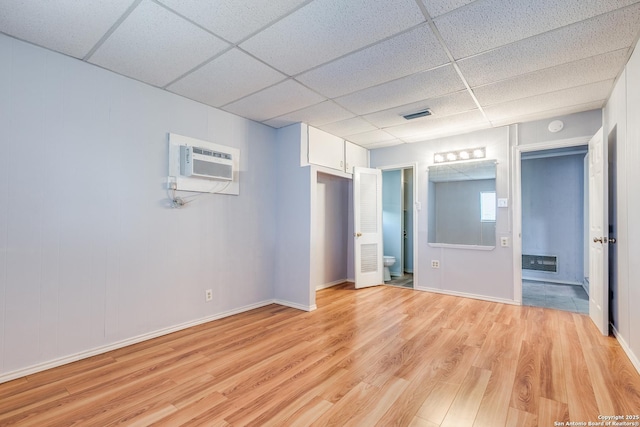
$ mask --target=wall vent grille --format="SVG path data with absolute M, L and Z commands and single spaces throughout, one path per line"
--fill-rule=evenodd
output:
M 557 272 L 557 256 L 530 255 L 526 255 L 522 254 L 522 268 L 526 270 L 542 271 L 549 272 Z

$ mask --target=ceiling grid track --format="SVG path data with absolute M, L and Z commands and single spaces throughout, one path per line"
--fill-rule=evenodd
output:
M 367 148 L 432 140 L 477 130 L 601 109 L 640 39 L 640 0 L 545 2 L 534 5 L 528 0 L 455 0 L 397 0 L 392 7 L 387 0 L 303 0 L 191 2 L 176 0 L 88 0 L 81 2 L 7 2 L 0 17 L 0 37 L 6 36 L 42 47 L 200 103 L 277 129 L 301 121 Z M 431 108 L 434 116 L 407 122 L 402 116 Z
M 120 17 L 109 29 L 91 49 L 82 59 L 83 61 L 88 62 L 93 55 L 103 44 L 116 30 L 127 18 L 138 6 L 143 0 L 135 0 L 129 7 Z
M 451 64 L 466 88 L 466 89 L 486 121 L 493 127 L 493 124 L 485 112 L 468 82 L 458 65 L 454 57 L 430 15 L 421 0 L 415 0 L 419 7 L 432 31 L 438 40 L 449 59 Z

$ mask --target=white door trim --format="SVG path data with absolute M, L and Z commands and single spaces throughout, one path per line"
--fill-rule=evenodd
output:
M 418 182 L 418 162 L 412 163 L 405 163 L 378 167 L 382 171 L 388 171 L 406 169 L 410 168 L 413 169 L 413 256 L 413 276 L 414 290 L 418 283 L 420 265 L 418 261 L 418 210 L 416 207 L 420 205 L 419 201 Z

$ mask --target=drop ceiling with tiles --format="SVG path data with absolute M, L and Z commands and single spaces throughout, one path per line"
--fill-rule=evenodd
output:
M 0 0 L 0 32 L 48 48 L 163 89 L 276 128 L 301 121 L 369 148 L 413 142 L 485 128 L 602 108 L 637 41 L 640 31 L 640 0 L 188 0 L 96 0 L 18 1 Z M 434 115 L 408 121 L 401 116 L 429 108 Z

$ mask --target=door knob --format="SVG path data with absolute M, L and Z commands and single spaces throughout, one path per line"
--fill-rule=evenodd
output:
M 615 244 L 617 240 L 617 239 L 612 237 L 610 238 L 609 239 L 609 243 L 611 244 Z
M 355 238 L 356 237 L 358 237 L 362 236 L 362 233 L 358 232 L 359 233 L 354 233 Z
M 601 238 L 595 238 L 594 236 L 593 241 L 595 243 L 603 243 L 603 239 Z

